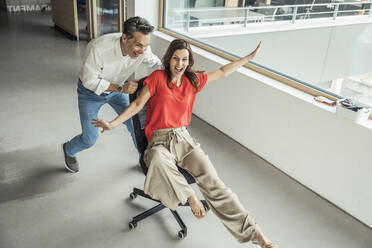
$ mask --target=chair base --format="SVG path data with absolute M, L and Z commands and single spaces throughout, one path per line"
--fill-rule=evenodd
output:
M 134 188 L 132 194 L 131 192 L 130 197 L 133 201 L 138 195 L 151 200 L 159 203 L 159 204 L 134 217 L 133 217 L 132 221 L 128 224 L 130 229 L 133 229 L 137 227 L 137 223 L 142 220 L 160 211 L 165 208 L 166 208 L 160 201 L 153 199 L 148 195 L 144 193 L 144 191 L 137 188 Z M 169 209 L 179 225 L 181 229 L 178 233 L 178 237 L 181 239 L 185 238 L 187 235 L 187 227 L 180 216 L 179 215 L 177 211 L 174 211 Z M 205 200 L 201 200 L 202 203 L 207 211 L 209 211 L 209 207 L 206 202 Z M 179 204 L 179 206 L 189 206 L 189 205 L 188 201 L 186 204 Z

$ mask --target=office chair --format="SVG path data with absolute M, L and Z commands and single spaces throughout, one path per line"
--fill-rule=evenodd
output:
M 148 144 L 147 139 L 145 135 L 144 129 L 146 117 L 147 103 L 139 113 L 132 117 L 136 139 L 138 149 L 140 153 L 140 159 L 139 163 L 142 170 L 146 176 L 148 169 L 144 161 L 143 156 Z M 151 198 L 149 195 L 145 194 L 143 190 L 136 188 L 134 188 L 132 193 L 130 193 L 130 197 L 133 201 L 137 196 L 141 196 L 148 199 L 159 203 L 157 205 L 134 217 L 129 223 L 129 228 L 132 229 L 136 228 L 138 222 L 158 212 L 166 207 L 159 201 Z M 178 233 L 178 236 L 181 240 L 187 236 L 187 228 L 177 211 L 170 210 L 174 217 L 178 223 L 181 229 Z M 143 87 L 143 82 L 146 78 L 139 79 L 137 91 L 129 96 L 131 102 L 133 102 L 139 95 Z M 185 170 L 179 167 L 178 169 L 186 179 L 189 184 L 195 183 L 195 179 Z M 209 206 L 207 204 L 205 200 L 201 200 L 202 203 L 207 212 L 209 210 Z M 187 202 L 185 205 L 179 204 L 179 206 L 190 206 Z

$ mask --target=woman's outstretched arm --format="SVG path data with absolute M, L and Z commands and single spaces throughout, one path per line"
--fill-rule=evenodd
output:
M 95 127 L 99 127 L 103 128 L 101 132 L 103 133 L 104 131 L 113 129 L 129 119 L 140 111 L 144 106 L 151 96 L 149 89 L 147 85 L 145 85 L 137 99 L 133 102 L 118 116 L 113 120 L 109 122 L 106 121 L 98 118 L 96 119 L 92 119 L 92 123 Z
M 254 51 L 244 57 L 225 65 L 221 67 L 217 70 L 212 72 L 207 73 L 208 76 L 207 83 L 210 82 L 226 77 L 246 63 L 254 58 L 260 49 L 262 44 L 262 40 L 260 42 Z

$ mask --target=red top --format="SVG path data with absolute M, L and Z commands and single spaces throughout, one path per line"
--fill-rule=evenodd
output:
M 182 84 L 178 87 L 171 82 L 170 84 L 171 90 L 167 85 L 167 76 L 165 70 L 156 70 L 148 76 L 143 84 L 148 86 L 151 96 L 147 104 L 147 113 L 146 118 L 145 133 L 148 141 L 151 140 L 153 131 L 156 130 L 168 128 L 187 127 L 190 122 L 193 106 L 195 101 L 196 93 L 195 89 L 188 78 L 184 74 L 182 77 Z M 201 74 L 196 74 L 198 78 L 199 88 L 199 93 L 203 88 L 207 81 L 207 73 L 199 73 Z

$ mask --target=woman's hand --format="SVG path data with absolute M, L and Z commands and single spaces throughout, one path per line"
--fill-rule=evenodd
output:
M 113 129 L 115 127 L 112 124 L 104 120 L 98 118 L 96 119 L 92 119 L 92 123 L 94 126 L 95 127 L 101 127 L 102 129 L 101 133 L 105 132 L 104 131 Z
M 206 75 L 208 75 L 207 79 L 207 83 L 226 77 L 237 70 L 237 69 L 245 64 L 250 60 L 252 60 L 256 56 L 260 49 L 262 44 L 261 40 L 255 50 L 248 55 L 245 56 L 239 59 L 221 67 L 218 70 L 210 72 Z
M 248 55 L 246 57 L 250 60 L 254 59 L 257 54 L 259 51 L 261 47 L 262 43 L 262 42 L 261 40 L 255 50 Z

